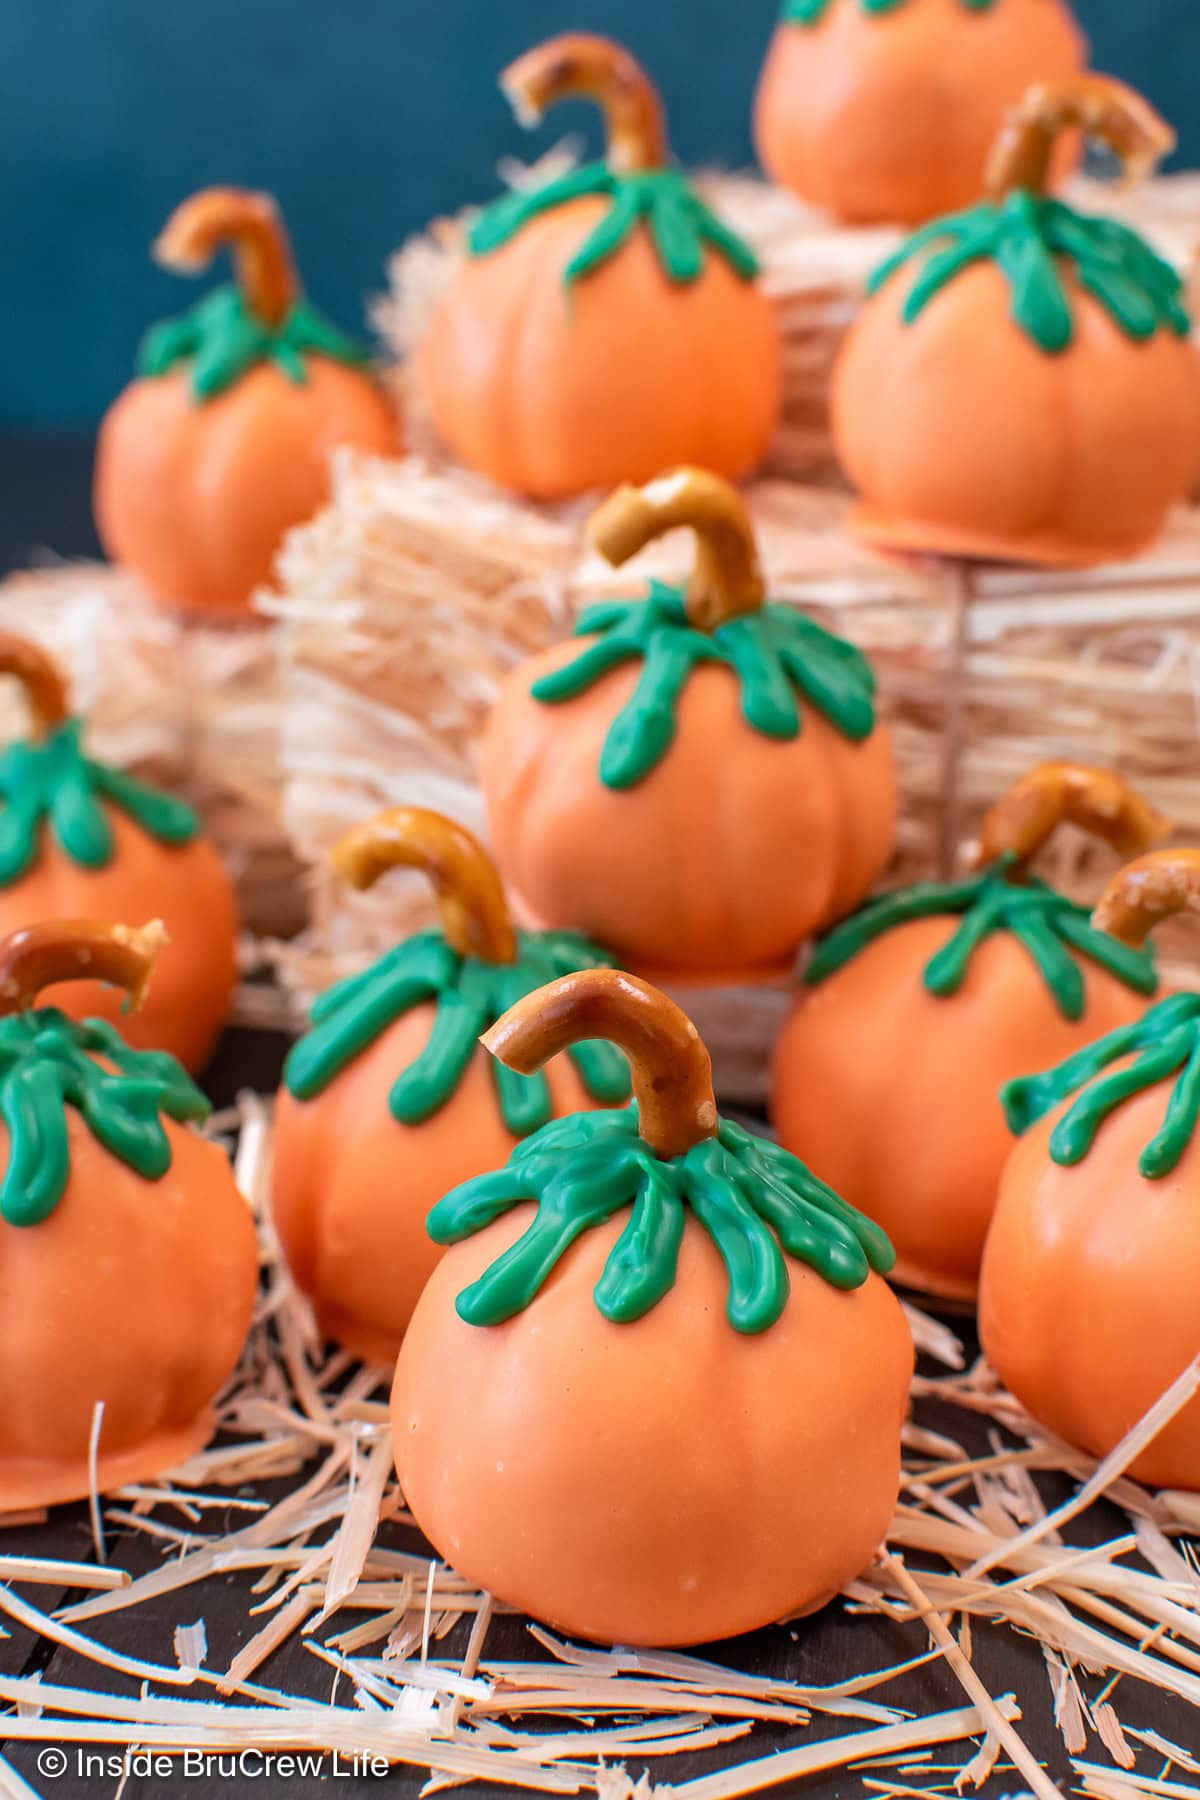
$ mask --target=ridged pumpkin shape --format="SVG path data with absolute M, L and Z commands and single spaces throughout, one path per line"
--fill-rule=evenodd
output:
M 898 927 L 863 950 L 851 963 L 798 1000 L 775 1048 L 771 1112 L 783 1144 L 886 1230 L 897 1250 L 897 1279 L 933 1293 L 956 1298 L 973 1298 L 999 1181 L 1013 1144 L 998 1096 L 1004 1083 L 1065 1058 L 1101 1035 L 1141 1016 L 1147 1001 L 1104 970 L 1083 963 L 1087 1007 L 1079 1020 L 1064 1019 L 1028 953 L 1009 936 L 996 936 L 979 946 L 960 992 L 943 999 L 927 992 L 922 972 L 957 929 L 958 920 L 928 919 Z
M 546 502 L 649 477 L 672 464 L 695 463 L 736 481 L 752 472 L 766 455 L 781 406 L 782 350 L 773 307 L 758 284 L 755 254 L 713 212 L 668 154 L 659 99 L 643 70 L 622 47 L 594 35 L 571 32 L 537 46 L 505 71 L 501 81 L 524 123 L 535 122 L 562 97 L 594 98 L 605 114 L 609 139 L 606 158 L 502 198 L 477 217 L 415 361 L 418 389 L 441 437 L 463 461 L 505 487 Z
M 762 1336 L 738 1338 L 725 1319 L 726 1273 L 716 1250 L 694 1221 L 685 1229 L 676 1285 L 649 1315 L 633 1324 L 611 1324 L 596 1309 L 592 1293 L 626 1218 L 596 1229 L 569 1250 L 532 1307 L 504 1324 L 484 1330 L 461 1321 L 454 1298 L 517 1238 L 528 1208 L 445 1254 L 419 1302 L 399 1360 L 391 1398 L 395 1453 L 402 1489 L 420 1524 L 462 1575 L 559 1630 L 599 1642 L 680 1645 L 729 1636 L 823 1604 L 871 1560 L 894 1511 L 912 1354 L 907 1322 L 885 1282 L 875 1276 L 854 1293 L 838 1293 L 811 1271 L 792 1268 L 793 1291 L 783 1317 Z
M 97 446 L 95 510 L 98 533 L 111 559 L 135 571 L 151 592 L 179 606 L 219 615 L 244 614 L 253 591 L 270 582 L 282 540 L 290 529 L 315 515 L 331 495 L 330 455 L 337 446 L 348 446 L 383 456 L 397 453 L 396 417 L 382 391 L 362 373 L 314 356 L 308 359 L 305 381 L 300 385 L 273 366 L 257 367 L 224 393 L 197 405 L 186 369 L 135 381 L 121 394 L 104 418 Z
M 0 1513 L 84 1498 L 90 1492 L 89 1449 L 95 1406 L 104 1403 L 97 1474 L 101 1490 L 158 1477 L 202 1448 L 214 1432 L 213 1400 L 235 1367 L 250 1326 L 257 1287 L 257 1243 L 249 1206 L 238 1191 L 224 1150 L 167 1121 L 173 1167 L 160 1181 L 147 1181 L 98 1146 L 78 1117 L 69 1115 L 72 1173 L 65 1196 L 50 1220 L 29 1230 L 0 1223 Z
M 355 346 L 317 314 L 299 292 L 282 223 L 270 196 L 211 187 L 179 206 L 155 247 L 159 261 L 178 272 L 196 273 L 228 241 L 236 254 L 238 286 L 210 294 L 187 316 L 155 327 L 141 348 L 141 375 L 119 396 L 104 418 L 97 443 L 94 502 L 97 529 L 109 557 L 136 572 L 152 594 L 175 606 L 227 618 L 245 616 L 254 590 L 270 581 L 283 537 L 325 505 L 331 493 L 330 453 L 343 445 L 383 455 L 396 453 L 398 434 L 394 410 Z
M 412 1064 L 427 1046 L 435 1009 L 423 1005 L 397 1021 L 313 1100 L 297 1100 L 284 1087 L 278 1099 L 272 1179 L 272 1212 L 284 1254 L 299 1286 L 312 1297 L 322 1333 L 370 1361 L 393 1362 L 420 1294 L 443 1253 L 425 1231 L 426 1216 L 443 1194 L 463 1180 L 503 1163 L 518 1140 L 505 1126 L 497 1105 L 489 1058 L 479 1049 L 452 1098 L 422 1124 L 406 1125 L 391 1114 L 387 1098 L 399 1072 Z M 555 1116 L 595 1106 L 565 1057 L 547 1071 Z
M 1170 1178 L 1148 1181 L 1138 1170 L 1140 1154 L 1162 1126 L 1173 1083 L 1167 1080 L 1128 1101 L 1103 1125 L 1092 1152 L 1076 1167 L 1060 1167 L 1049 1157 L 1048 1144 L 1060 1114 L 1050 1114 L 1014 1147 L 1005 1168 L 981 1270 L 979 1321 L 987 1358 L 1014 1395 L 1050 1432 L 1100 1458 L 1114 1448 L 1200 1352 L 1200 1315 L 1195 1304 L 1200 1275 L 1200 1149 L 1194 1141 Z M 1193 1398 L 1131 1465 L 1131 1477 L 1151 1485 L 1200 1489 L 1200 1398 Z
M 1148 341 L 1132 342 L 1069 273 L 1063 274 L 1078 328 L 1075 343 L 1063 357 L 1049 357 L 1012 322 L 1007 280 L 996 267 L 982 263 L 959 277 L 912 326 L 900 317 L 913 279 L 894 280 L 869 302 L 847 342 L 833 379 L 833 419 L 839 458 L 863 501 L 855 520 L 861 536 L 890 548 L 1064 566 L 1090 565 L 1133 556 L 1154 541 L 1170 507 L 1189 493 L 1200 465 L 1200 361 L 1190 340 L 1161 331 Z
M 871 886 L 891 855 L 897 799 L 890 743 L 881 727 L 864 743 L 852 744 L 814 710 L 791 742 L 765 738 L 745 726 L 736 678 L 724 668 L 699 667 L 678 704 L 678 731 L 668 755 L 633 791 L 606 787 L 597 772 L 607 733 L 637 686 L 637 670 L 621 669 L 606 676 L 589 692 L 553 708 L 531 698 L 531 684 L 575 658 L 587 639 L 544 652 L 505 679 L 481 746 L 480 769 L 495 853 L 518 905 L 544 925 L 575 925 L 637 962 L 675 970 L 743 971 L 769 966 L 789 956 L 801 940 L 851 909 Z
M 872 11 L 859 0 L 832 0 L 815 24 L 779 23 L 756 94 L 754 128 L 759 157 L 770 178 L 851 224 L 916 224 L 967 204 L 980 192 L 992 144 L 1006 116 L 1032 83 L 1065 77 L 1085 64 L 1088 44 L 1063 0 L 997 0 L 981 9 L 957 0 L 903 0 L 885 12 Z M 1058 158 L 1059 174 L 1074 158 L 1066 145 Z

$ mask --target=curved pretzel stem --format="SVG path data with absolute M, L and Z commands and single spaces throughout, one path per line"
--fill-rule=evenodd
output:
M 988 866 L 1004 854 L 1014 855 L 1019 870 L 1031 863 L 1062 822 L 1070 822 L 1112 845 L 1122 857 L 1136 856 L 1162 841 L 1170 832 L 1173 824 L 1121 777 L 1110 771 L 1065 760 L 1041 763 L 1020 780 L 986 815 L 975 860 L 977 866 Z
M 512 963 L 518 958 L 516 935 L 496 868 L 479 841 L 460 824 L 429 809 L 399 806 L 380 813 L 346 835 L 332 852 L 333 867 L 358 891 L 369 889 L 384 873 L 399 867 L 415 868 L 427 875 L 436 889 L 444 936 L 457 953 L 495 963 Z
M 593 99 L 603 111 L 608 135 L 607 162 L 620 175 L 661 168 L 668 159 L 660 96 L 640 65 L 624 48 L 603 36 L 586 33 L 566 33 L 547 40 L 512 63 L 501 75 L 501 85 L 522 125 L 537 125 L 551 106 L 568 97 Z
M 154 921 L 141 928 L 105 923 L 93 919 L 52 920 L 17 930 L 0 943 L 0 1016 L 8 1016 L 32 1009 L 42 989 L 64 982 L 93 979 L 125 990 L 135 1011 L 142 1003 L 156 957 L 169 940 L 161 921 Z
M 1035 84 L 1009 114 L 992 150 L 985 179 L 986 197 L 996 201 L 1019 189 L 1042 195 L 1047 190 L 1055 146 L 1061 134 L 1074 128 L 1106 144 L 1120 160 L 1128 184 L 1147 177 L 1176 144 L 1175 132 L 1139 93 L 1114 78 L 1087 72 L 1057 82 Z
M 0 633 L 0 673 L 14 676 L 23 687 L 32 717 L 35 733 L 39 737 L 48 736 L 66 721 L 70 711 L 66 683 L 56 664 L 46 652 L 29 640 L 7 633 Z
M 615 970 L 597 969 L 564 976 L 520 1000 L 480 1039 L 485 1048 L 511 1070 L 532 1075 L 554 1056 L 576 1042 L 599 1038 L 615 1042 L 629 1056 L 641 1136 L 659 1158 L 667 1160 L 682 1156 L 696 1144 L 717 1134 L 719 1121 L 712 1084 L 710 1057 L 693 1023 L 671 999 L 645 981 Z
M 175 210 L 152 248 L 158 263 L 179 273 L 197 273 L 206 268 L 219 249 L 230 244 L 234 255 L 236 277 L 247 309 L 271 330 L 281 327 L 296 301 L 299 291 L 288 239 L 277 207 L 271 195 L 236 188 L 215 186 L 198 191 Z
M 766 593 L 751 521 L 742 499 L 732 485 L 708 471 L 687 467 L 659 476 L 640 489 L 623 485 L 592 516 L 588 529 L 591 542 L 612 566 L 620 566 L 652 541 L 679 527 L 691 528 L 697 536 L 697 552 L 687 591 L 688 622 L 701 631 L 711 631 L 730 619 L 760 609 Z
M 1200 849 L 1168 849 L 1145 855 L 1118 872 L 1110 882 L 1093 914 L 1093 923 L 1124 944 L 1139 948 L 1157 925 L 1181 911 L 1200 912 Z

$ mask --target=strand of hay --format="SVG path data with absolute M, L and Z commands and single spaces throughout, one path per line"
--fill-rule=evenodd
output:
M 94 1590 L 53 1617 L 0 1587 L 0 1610 L 98 1669 L 131 1675 L 142 1685 L 135 1699 L 40 1679 L 0 1677 L 5 1740 L 233 1754 L 250 1750 L 370 1757 L 431 1772 L 430 1790 L 479 1780 L 551 1793 L 595 1792 L 603 1800 L 730 1800 L 825 1770 L 846 1769 L 866 1793 L 919 1798 L 960 1792 L 1009 1769 L 1046 1800 L 1054 1791 L 1020 1735 L 1017 1701 L 989 1693 L 973 1663 L 969 1621 L 981 1617 L 1040 1641 L 1053 1684 L 1047 1695 L 1085 1789 L 1098 1795 L 1195 1795 L 1196 1789 L 1136 1770 L 1140 1750 L 1188 1773 L 1200 1766 L 1168 1737 L 1121 1722 L 1112 1677 L 1139 1680 L 1191 1706 L 1200 1699 L 1200 1589 L 1186 1533 L 1197 1526 L 1195 1496 L 1151 1492 L 1040 1433 L 981 1362 L 969 1369 L 948 1328 L 909 1313 L 946 1371 L 914 1379 L 914 1403 L 991 1416 L 1016 1436 L 971 1459 L 948 1434 L 916 1420 L 905 1449 L 904 1490 L 880 1560 L 846 1591 L 850 1610 L 927 1625 L 931 1649 L 884 1667 L 870 1654 L 859 1672 L 825 1687 L 798 1683 L 680 1653 L 579 1646 L 532 1626 L 528 1660 L 489 1655 L 488 1634 L 500 1607 L 439 1561 L 394 1547 L 381 1526 L 410 1521 L 391 1471 L 384 1372 L 321 1350 L 307 1306 L 290 1283 L 262 1207 L 269 1180 L 272 1129 L 266 1104 L 249 1096 L 239 1110 L 238 1176 L 260 1211 L 265 1284 L 252 1337 L 220 1410 L 227 1438 L 164 1479 L 109 1496 L 108 1524 L 161 1543 L 164 1561 L 131 1583 L 97 1567 L 4 1557 L 0 1578 Z M 1060 1541 L 1070 1509 L 1048 1513 L 1029 1471 L 1056 1471 L 1129 1513 L 1128 1531 L 1084 1548 Z M 910 1719 L 876 1696 L 900 1675 L 942 1658 L 967 1688 L 968 1707 Z M 789 1734 L 785 1747 L 676 1786 L 649 1783 L 651 1765 L 742 1739 L 765 1726 Z M 174 1627 L 174 1664 L 129 1658 L 91 1634 L 94 1621 L 150 1605 Z M 250 1628 L 229 1667 L 209 1668 L 202 1583 L 240 1577 Z M 270 1656 L 296 1642 L 351 1687 L 351 1704 L 327 1704 L 256 1679 Z M 224 1532 L 216 1509 L 229 1490 L 275 1483 L 287 1474 L 295 1483 L 282 1497 L 229 1496 L 246 1521 Z M 856 1722 L 849 1734 L 809 1736 L 814 1717 Z M 443 1649 L 456 1624 L 473 1621 L 461 1656 Z M 934 1746 L 964 1743 L 962 1762 L 934 1763 Z
M 784 347 L 785 391 L 782 418 L 770 460 L 771 471 L 808 482 L 840 484 L 829 415 L 829 377 L 845 336 L 860 309 L 868 275 L 898 246 L 903 234 L 893 227 L 847 227 L 751 174 L 708 174 L 697 177 L 708 203 L 753 246 L 762 264 L 764 285 L 775 306 Z M 469 210 L 455 219 L 441 219 L 402 247 L 389 261 L 389 292 L 373 307 L 373 323 L 398 366 L 396 376 L 406 411 L 410 444 L 425 453 L 438 453 L 436 435 L 406 370 L 462 253 L 463 228 L 473 215 Z M 1082 179 L 1073 182 L 1067 197 L 1085 210 L 1112 213 L 1147 236 L 1163 256 L 1188 275 L 1200 250 L 1200 175 L 1184 174 L 1151 180 L 1125 193 L 1104 182 Z M 568 168 L 574 158 L 568 145 L 527 167 L 510 162 L 501 173 L 508 186 L 537 185 Z
M 244 924 L 252 932 L 285 934 L 304 923 L 303 892 L 281 821 L 281 773 L 278 750 L 283 677 L 273 636 L 264 628 L 224 628 L 188 620 L 157 605 L 131 575 L 102 564 L 63 563 L 19 573 L 0 582 L 0 627 L 34 638 L 55 656 L 69 678 L 74 706 L 88 719 L 88 745 L 102 759 L 185 796 L 196 806 L 236 880 Z M 14 684 L 0 689 L 0 742 L 19 735 L 27 726 Z
M 289 539 L 282 562 L 282 592 L 269 603 L 279 621 L 287 687 L 283 749 L 286 829 L 311 874 L 312 929 L 272 958 L 298 1009 L 318 990 L 433 920 L 432 893 L 418 877 L 393 877 L 365 896 L 344 893 L 328 874 L 328 854 L 340 835 L 378 808 L 400 802 L 433 806 L 484 830 L 474 758 L 497 685 L 517 661 L 566 633 L 582 607 L 601 594 L 641 592 L 646 576 L 681 577 L 691 554 L 687 533 L 659 542 L 618 574 L 585 549 L 585 506 L 550 511 L 525 505 L 452 468 L 413 458 L 395 464 L 344 453 L 338 458 L 332 507 Z M 949 874 L 952 850 L 974 838 L 987 807 L 1036 762 L 1059 757 L 1118 767 L 1177 823 L 1179 841 L 1200 842 L 1200 631 L 1200 511 L 1181 510 L 1154 551 L 1138 562 L 1086 573 L 961 570 L 884 560 L 846 537 L 846 500 L 834 491 L 763 479 L 748 489 L 771 591 L 864 647 L 880 672 L 882 713 L 893 735 L 903 807 L 891 884 Z M 762 1103 L 768 1051 L 788 1002 L 787 983 L 725 992 L 679 987 L 714 1052 L 719 1091 L 728 1103 Z M 1078 900 L 1093 901 L 1113 866 L 1109 851 L 1066 829 L 1048 851 L 1044 872 Z M 1200 951 L 1186 923 L 1166 928 L 1159 941 L 1167 981 L 1180 986 L 1200 977 Z

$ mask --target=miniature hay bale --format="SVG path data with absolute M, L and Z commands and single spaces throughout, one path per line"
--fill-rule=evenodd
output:
M 784 346 L 785 388 L 782 420 L 770 460 L 770 471 L 811 482 L 838 483 L 840 479 L 832 444 L 828 402 L 830 373 L 845 335 L 859 310 L 867 276 L 899 244 L 902 234 L 896 227 L 843 227 L 787 192 L 751 175 L 704 174 L 697 179 L 706 199 L 755 249 L 763 266 L 765 286 L 777 309 Z M 439 220 L 396 253 L 389 263 L 389 292 L 373 309 L 374 324 L 400 365 L 397 378 L 404 395 L 411 444 L 426 453 L 438 451 L 432 426 L 404 373 L 460 253 L 464 213 L 454 220 Z M 1190 274 L 1200 251 L 1200 174 L 1185 174 L 1151 180 L 1125 193 L 1099 181 L 1081 179 L 1072 184 L 1068 197 L 1082 209 L 1112 213 L 1143 233 L 1174 266 Z M 559 150 L 530 167 L 511 164 L 502 172 L 513 187 L 540 183 L 570 166 L 570 155 Z
M 287 933 L 303 924 L 304 910 L 298 869 L 280 822 L 281 777 L 277 746 L 283 684 L 273 634 L 260 628 L 223 629 L 185 619 L 158 606 L 129 574 L 101 564 L 67 563 L 15 574 L 0 583 L 0 626 L 34 638 L 52 652 L 69 677 L 74 706 L 88 719 L 88 744 L 101 758 L 184 795 L 196 805 L 235 876 L 245 926 L 258 932 Z M 6 741 L 24 730 L 26 724 L 16 688 L 0 688 L 0 731 Z
M 680 575 L 691 552 L 686 533 L 662 541 L 617 574 L 585 549 L 585 506 L 551 511 L 522 504 L 457 471 L 412 458 L 397 464 L 341 453 L 331 508 L 290 537 L 281 563 L 282 591 L 268 603 L 279 619 L 287 686 L 283 751 L 286 824 L 297 853 L 312 869 L 312 928 L 277 959 L 285 986 L 302 1000 L 434 918 L 431 890 L 417 877 L 396 877 L 365 896 L 346 894 L 328 876 L 328 852 L 345 831 L 382 805 L 427 803 L 483 831 L 474 753 L 498 683 L 516 662 L 569 630 L 581 607 L 601 593 L 639 591 L 647 574 Z M 985 568 L 967 577 L 954 565 L 887 562 L 846 537 L 844 496 L 771 479 L 749 489 L 772 596 L 794 602 L 868 651 L 880 674 L 882 711 L 893 734 L 904 806 L 890 884 L 948 873 L 958 847 L 976 833 L 987 806 L 1036 761 L 1060 756 L 1118 767 L 1177 823 L 1179 839 L 1200 843 L 1200 512 L 1180 511 L 1162 542 L 1144 560 L 1092 573 L 1044 573 Z M 765 1095 L 766 1056 L 787 999 L 780 985 L 718 993 L 677 989 L 712 1044 L 722 1097 L 750 1104 Z M 1067 831 L 1055 841 L 1048 872 L 1078 899 L 1093 900 L 1112 867 L 1111 853 Z M 1163 935 L 1169 979 L 1200 980 L 1200 949 L 1185 925 Z

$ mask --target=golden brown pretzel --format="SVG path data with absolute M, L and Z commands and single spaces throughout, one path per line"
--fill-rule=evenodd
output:
M 445 938 L 459 954 L 474 956 L 493 963 L 512 963 L 518 954 L 516 936 L 497 870 L 484 848 L 464 826 L 429 809 L 398 807 L 383 811 L 350 832 L 336 845 L 331 859 L 337 872 L 357 890 L 369 889 L 384 873 L 399 867 L 415 868 L 428 876 L 436 890 Z
M 1113 876 L 1092 917 L 1096 926 L 1130 946 L 1139 947 L 1158 924 L 1183 911 L 1200 912 L 1200 849 L 1165 849 L 1141 857 Z
M 41 990 L 59 983 L 80 980 L 96 980 L 125 990 L 135 1011 L 142 1002 L 157 955 L 168 941 L 164 925 L 156 920 L 139 929 L 90 919 L 52 920 L 19 929 L 0 942 L 0 1017 L 32 1009 Z
M 0 673 L 14 676 L 23 687 L 31 713 L 35 736 L 47 736 L 64 723 L 69 714 L 68 694 L 63 676 L 50 656 L 31 641 L 9 633 L 0 633 Z
M 621 566 L 648 543 L 682 526 L 695 532 L 698 550 L 687 590 L 688 619 L 699 630 L 710 631 L 731 618 L 760 609 L 765 599 L 765 588 L 750 516 L 736 488 L 713 473 L 697 468 L 685 467 L 659 476 L 641 488 L 622 486 L 591 517 L 588 536 L 595 547 L 613 566 Z
M 1134 856 L 1163 841 L 1173 826 L 1122 777 L 1108 770 L 1067 761 L 1051 761 L 1037 766 L 1019 781 L 986 815 L 975 860 L 979 866 L 987 866 L 1004 854 L 1015 855 L 1018 868 L 1030 864 L 1061 823 L 1070 822 L 1111 844 L 1123 857 Z
M 694 1024 L 670 998 L 643 980 L 615 970 L 593 969 L 562 977 L 518 1001 L 480 1040 L 508 1068 L 529 1075 L 573 1043 L 601 1037 L 615 1043 L 629 1056 L 641 1136 L 664 1161 L 681 1156 L 698 1143 L 717 1134 L 719 1122 L 712 1084 L 710 1057 Z
M 1036 84 L 1009 114 L 992 151 L 985 179 L 986 196 L 995 201 L 1018 189 L 1040 194 L 1046 192 L 1056 142 L 1063 132 L 1076 129 L 1108 145 L 1121 162 L 1128 183 L 1145 178 L 1174 147 L 1177 138 L 1169 125 L 1139 93 L 1117 79 L 1093 73 L 1080 73 L 1059 81 Z
M 234 187 L 215 186 L 201 190 L 180 204 L 169 218 L 154 247 L 155 258 L 164 266 L 178 272 L 195 273 L 205 269 L 217 251 L 228 243 L 234 253 L 236 277 L 247 309 L 272 330 L 283 324 L 297 299 L 298 289 L 289 243 L 279 212 L 271 196 Z
M 547 40 L 512 63 L 501 75 L 501 85 L 522 124 L 537 124 L 551 106 L 568 97 L 594 99 L 604 114 L 608 137 L 606 158 L 613 171 L 624 174 L 663 167 L 667 156 L 661 104 L 657 91 L 635 58 L 621 46 L 603 36 L 587 33 L 567 33 Z

